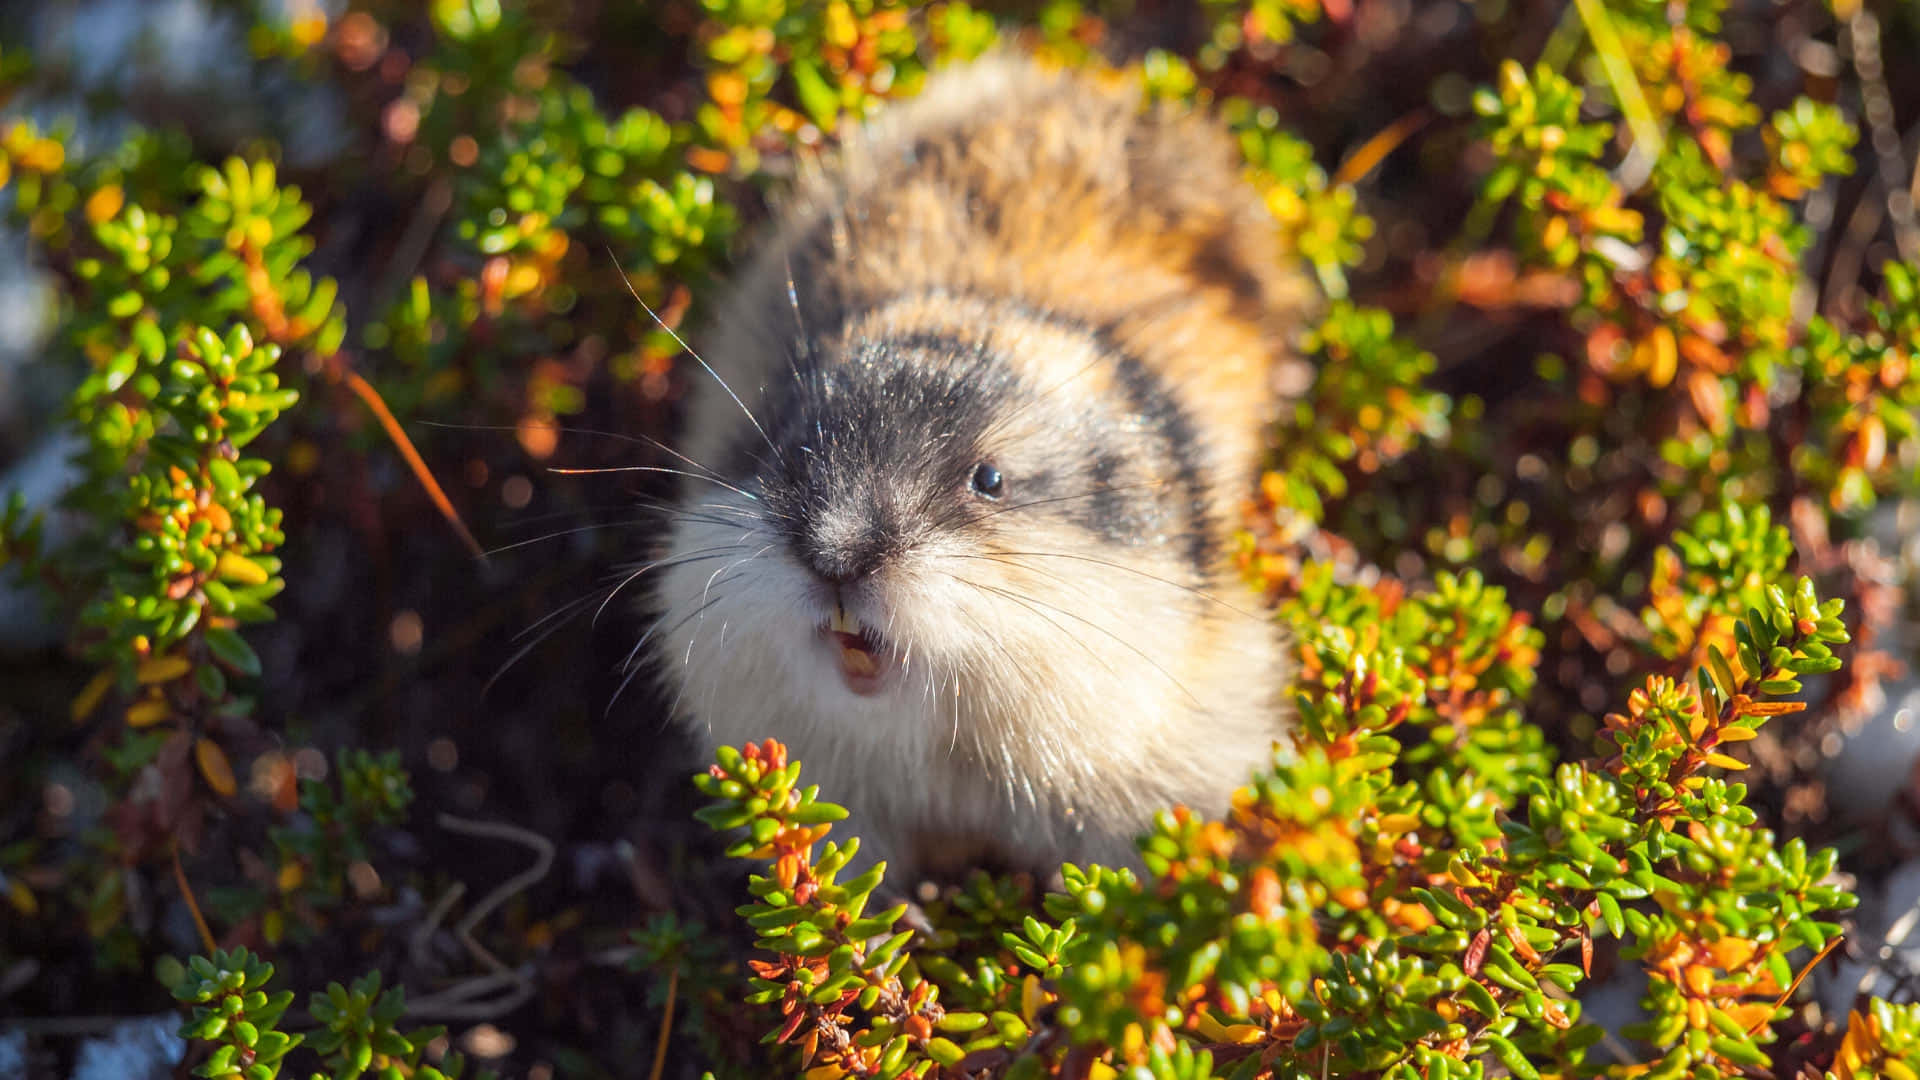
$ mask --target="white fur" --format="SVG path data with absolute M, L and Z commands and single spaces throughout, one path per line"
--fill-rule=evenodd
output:
M 658 663 L 684 717 L 711 747 L 778 737 L 803 764 L 803 780 L 854 811 L 843 832 L 861 835 L 869 853 L 917 867 L 928 860 L 911 839 L 920 832 L 977 837 L 1036 867 L 1054 858 L 1131 862 L 1130 838 L 1153 811 L 1180 801 L 1214 813 L 1253 767 L 1267 761 L 1278 726 L 1271 708 L 1270 627 L 1219 602 L 1197 604 L 1192 593 L 1170 582 L 1176 568 L 1128 565 L 1122 552 L 1064 546 L 1067 536 L 1026 535 L 1021 552 L 1055 551 L 1066 557 L 998 555 L 942 540 L 908 554 L 843 594 L 847 611 L 887 641 L 895 661 L 886 687 L 872 696 L 853 693 L 841 676 L 834 647 L 817 633 L 831 615 L 832 593 L 795 560 L 772 530 L 685 520 L 670 533 L 669 560 L 723 547 L 727 553 L 661 570 Z M 1222 652 L 1197 666 L 1166 638 L 1193 620 L 1196 605 L 1231 623 Z M 753 500 L 732 494 L 719 501 L 748 516 L 756 510 Z

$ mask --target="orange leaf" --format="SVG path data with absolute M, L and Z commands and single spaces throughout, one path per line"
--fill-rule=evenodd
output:
M 1782 702 L 1752 702 L 1739 706 L 1739 714 L 1745 716 L 1773 716 L 1790 714 L 1802 711 L 1807 707 L 1805 702 L 1795 701 L 1784 701 Z M 1721 738 L 1725 738 L 1724 731 Z

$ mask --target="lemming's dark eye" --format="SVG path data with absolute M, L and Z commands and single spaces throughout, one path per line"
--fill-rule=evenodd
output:
M 972 490 L 977 494 L 990 499 L 997 499 L 1001 497 L 1004 487 L 1004 480 L 999 470 L 990 463 L 980 462 L 972 474 L 971 483 Z

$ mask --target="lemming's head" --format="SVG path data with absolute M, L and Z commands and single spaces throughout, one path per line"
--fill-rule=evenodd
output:
M 801 342 L 738 400 L 716 384 L 702 389 L 692 422 L 725 426 L 725 438 L 704 438 L 722 483 L 688 480 L 654 595 L 661 662 L 696 716 L 750 686 L 812 716 L 935 728 L 940 738 L 957 737 L 962 713 L 1024 704 L 1035 713 L 1068 712 L 1081 683 L 1155 668 L 1150 626 L 1159 611 L 1207 604 L 1194 590 L 1213 560 L 1195 440 L 1169 389 L 1096 329 L 1041 314 L 963 300 L 855 317 L 842 330 Z

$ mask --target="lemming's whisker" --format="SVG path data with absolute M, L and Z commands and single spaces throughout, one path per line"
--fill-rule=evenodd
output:
M 707 698 L 701 710 L 701 716 L 712 716 L 714 701 L 718 692 L 720 680 L 716 677 L 709 679 Z M 730 619 L 723 619 L 716 648 L 724 651 L 726 634 L 730 625 Z M 678 714 L 679 694 L 674 703 L 666 715 L 672 716 Z M 687 657 L 683 662 L 683 666 L 690 664 L 692 642 L 690 642 Z M 686 687 L 684 683 L 680 694 L 684 695 Z
M 641 298 L 610 248 L 608 253 L 632 297 L 655 322 L 662 329 L 706 371 L 730 397 L 784 465 L 779 449 L 759 421 L 723 377 L 701 356 Z
M 539 425 L 545 429 L 565 434 L 579 434 L 613 439 L 655 448 L 708 474 L 718 476 L 719 472 L 704 465 L 664 442 L 648 436 L 563 425 Z M 520 432 L 522 427 L 514 425 L 481 425 L 459 424 L 431 421 L 420 421 L 423 425 L 457 430 L 507 432 Z
M 753 554 L 722 567 L 709 577 L 702 592 L 703 601 L 717 580 L 738 567 L 754 561 L 773 548 L 774 544 L 768 544 Z M 690 678 L 683 676 L 680 680 L 681 686 L 667 711 L 669 716 L 678 714 L 680 705 L 691 683 Z M 698 624 L 690 637 L 683 658 L 683 670 L 690 669 L 691 657 L 699 637 L 699 628 Z M 705 624 L 704 612 L 712 605 L 704 602 L 698 610 L 701 614 L 700 623 Z M 722 630 L 722 644 L 727 621 L 723 619 Z
M 621 667 L 627 674 L 609 702 L 605 715 L 611 715 L 612 709 L 626 689 L 644 666 L 635 664 L 635 660 L 645 646 L 660 630 L 665 620 L 664 615 L 638 639 L 623 661 Z M 715 597 L 691 611 L 664 632 L 669 636 L 692 618 L 701 614 L 712 606 L 726 599 L 725 594 Z
M 544 534 L 540 536 L 503 545 L 487 550 L 485 554 L 489 557 L 520 548 L 581 534 L 587 532 L 619 528 L 633 528 L 643 526 L 650 523 L 644 520 L 627 520 L 622 521 L 590 524 Z
M 563 617 L 572 609 L 581 607 L 590 602 L 609 586 L 601 585 L 578 597 L 569 601 L 538 619 L 525 628 L 517 632 L 511 640 L 517 641 L 536 631 L 554 619 Z
M 988 632 L 973 615 L 962 608 L 956 607 L 953 612 L 964 619 L 975 631 L 979 642 L 983 643 L 1005 662 L 1011 670 L 1020 667 L 1019 661 L 1010 648 L 1000 641 L 997 636 Z M 954 683 L 954 724 L 956 741 L 959 723 L 960 667 L 956 662 L 952 667 Z M 984 758 L 984 749 L 981 743 L 981 732 L 977 726 L 971 731 L 976 753 Z M 955 577 L 961 582 L 979 588 L 979 584 Z M 950 743 L 949 754 L 953 754 L 954 746 Z M 1101 660 L 1096 654 L 1095 660 Z
M 543 625 L 548 627 L 517 648 L 483 685 L 480 696 L 484 699 L 501 678 L 517 663 L 566 624 L 567 620 L 601 591 L 601 586 L 562 605 L 514 635 L 516 641 L 538 631 Z
M 775 544 L 767 544 L 753 554 L 718 569 L 710 576 L 702 590 L 702 598 L 704 599 L 718 578 L 739 566 L 749 563 L 762 556 L 773 548 Z
M 679 715 L 680 705 L 691 683 L 690 678 L 683 674 L 679 681 L 680 687 L 667 710 L 667 716 Z M 699 627 L 705 620 L 703 615 L 690 636 L 683 658 L 683 670 L 690 669 L 691 656 L 699 637 Z
M 643 500 L 625 499 L 618 502 L 587 504 L 536 513 L 514 514 L 502 514 L 496 526 L 503 531 L 521 530 L 564 519 L 579 519 L 586 515 L 643 508 L 649 508 Z
M 708 579 L 701 593 L 703 601 L 693 614 L 700 616 L 700 622 L 704 623 L 704 613 L 716 603 L 724 599 L 724 595 L 708 600 L 707 598 L 715 583 L 731 571 L 760 557 L 775 545 L 768 544 L 756 552 L 716 570 Z M 688 678 L 681 677 L 680 688 L 668 709 L 668 715 L 678 715 L 679 707 L 692 681 Z M 697 626 L 695 632 L 690 636 L 683 660 L 683 668 L 690 668 L 691 657 L 698 640 L 699 632 Z M 624 690 L 627 680 L 624 679 L 620 690 Z M 723 621 L 722 635 L 724 639 L 725 622 Z M 674 628 L 685 624 L 685 619 Z M 631 671 L 628 676 L 629 681 L 632 677 Z
M 1186 592 L 1220 606 L 1249 620 L 1265 623 L 1268 619 L 1240 608 L 1204 590 L 1117 562 L 1079 554 L 1062 552 L 1018 551 L 1003 551 L 988 555 L 962 555 L 953 557 L 977 558 L 992 561 L 998 558 L 1017 558 L 1026 557 L 1070 559 L 1128 572 L 1157 583 Z M 1016 562 L 1007 565 L 1021 565 Z
M 949 758 L 953 757 L 956 750 L 960 728 L 960 683 L 958 667 L 954 672 L 953 683 L 954 687 L 953 696 L 953 721 L 950 728 Z
M 721 503 L 701 504 L 689 507 L 679 507 L 666 503 L 642 503 L 622 504 L 625 508 L 642 510 L 651 515 L 607 522 L 597 522 L 548 533 L 535 537 L 506 544 L 487 550 L 489 556 L 527 546 L 591 531 L 624 528 L 638 528 L 684 522 L 690 522 L 726 528 L 758 521 L 761 516 L 748 509 Z M 516 523 L 515 526 L 536 524 L 541 520 L 575 516 L 573 511 L 563 511 Z M 728 517 L 718 516 L 723 513 L 733 515 Z
M 676 520 L 683 520 L 718 524 L 717 515 L 727 515 L 733 524 L 745 522 L 760 522 L 764 520 L 789 521 L 791 516 L 774 508 L 763 505 L 750 507 L 724 502 L 708 502 L 684 504 L 659 499 L 637 498 L 624 505 L 662 515 L 668 524 Z
M 1039 601 L 1030 601 L 1009 590 L 969 580 L 956 576 L 955 580 L 985 592 L 1007 598 L 1022 606 L 1057 630 L 1064 639 L 1071 641 L 1087 652 L 1089 656 L 1106 668 L 1109 674 L 1118 677 L 1118 671 L 1078 636 L 1071 633 L 1066 628 L 1033 605 L 1038 604 L 1058 611 L 1057 606 L 1043 604 Z
M 793 273 L 790 248 L 782 248 L 782 255 L 785 274 L 786 293 L 794 320 L 797 333 L 796 339 L 808 360 L 812 359 L 812 342 L 807 332 L 798 297 Z M 797 384 L 804 381 L 790 349 L 787 353 L 789 369 Z
M 975 586 L 1005 597 L 1034 610 L 1030 605 L 1039 605 L 1081 622 L 1099 631 L 1127 649 L 1155 668 L 1196 705 L 1205 706 L 1181 681 L 1143 650 L 1095 622 L 1059 606 L 1029 597 L 1022 597 L 1010 590 L 969 582 Z M 1080 642 L 1090 654 L 1099 659 L 1090 647 Z M 1078 642 L 1079 638 L 1072 635 L 1066 635 Z M 1036 615 L 1046 616 L 1035 610 Z M 1111 673 L 1111 665 L 1106 665 Z
M 668 474 L 709 482 L 754 501 L 759 501 L 759 497 L 717 477 L 665 466 L 610 466 L 592 468 L 550 467 L 547 471 L 556 475 L 570 476 L 638 472 Z
M 726 557 L 743 548 L 745 540 L 735 543 L 712 546 L 642 565 L 624 578 L 610 590 L 596 611 L 592 622 L 595 626 L 611 601 L 632 582 L 651 570 L 672 568 Z
M 601 601 L 591 625 L 595 625 L 608 604 L 619 591 L 641 574 L 651 569 L 696 563 L 725 557 L 745 544 L 731 544 L 694 552 L 648 564 L 616 584 L 599 586 L 551 611 L 514 635 L 514 642 L 535 635 L 518 647 L 483 686 L 482 697 L 516 664 L 548 639 L 597 597 Z

